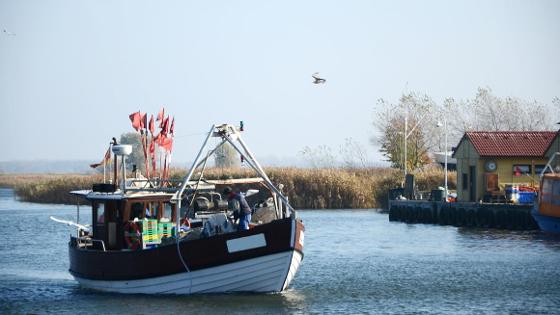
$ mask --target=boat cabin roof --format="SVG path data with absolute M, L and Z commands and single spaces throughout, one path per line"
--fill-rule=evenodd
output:
M 148 197 L 154 198 L 155 197 L 159 197 L 162 199 L 167 199 L 172 197 L 174 193 L 158 192 L 144 192 L 146 191 L 138 192 L 130 192 L 124 193 L 124 195 L 122 191 L 117 191 L 113 193 L 109 193 L 95 192 L 91 190 L 79 190 L 75 191 L 71 191 L 70 194 L 78 196 L 90 200 L 112 200 L 135 199 L 142 199 Z
M 175 188 L 166 188 L 162 189 L 154 188 L 142 188 L 141 181 L 133 181 L 131 186 L 127 187 L 126 192 L 119 190 L 112 192 L 99 192 L 91 190 L 81 190 L 71 191 L 70 194 L 90 200 L 113 200 L 136 199 L 154 198 L 161 199 L 170 199 L 175 194 L 176 190 Z M 260 183 L 264 181 L 261 177 L 257 178 L 222 179 L 214 180 L 209 180 L 203 179 L 197 186 L 197 181 L 191 181 L 187 184 L 191 186 L 196 186 L 198 191 L 212 191 L 216 190 L 216 185 L 224 185 L 245 184 Z

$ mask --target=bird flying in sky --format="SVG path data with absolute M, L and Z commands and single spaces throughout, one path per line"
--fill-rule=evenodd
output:
M 311 76 L 315 79 L 314 80 L 313 84 L 322 84 L 326 82 L 326 79 L 321 78 L 320 79 L 319 74 L 320 73 L 316 72 Z

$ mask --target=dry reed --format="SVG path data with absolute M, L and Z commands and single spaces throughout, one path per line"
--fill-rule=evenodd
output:
M 370 208 L 386 208 L 389 189 L 402 186 L 402 171 L 388 168 L 326 169 L 279 168 L 267 168 L 266 173 L 275 184 L 284 184 L 283 190 L 294 207 L 298 209 L 347 209 Z M 100 175 L 0 175 L 0 187 L 13 187 L 17 196 L 22 200 L 32 202 L 74 204 L 77 200 L 67 192 L 73 190 L 90 189 L 92 184 L 101 180 Z M 443 185 L 444 174 L 441 168 L 434 167 L 415 172 L 418 190 L 427 191 Z M 209 179 L 250 177 L 257 175 L 252 171 L 244 168 L 228 169 L 212 168 L 205 171 L 204 176 Z M 456 179 L 456 172 L 449 172 L 449 188 L 454 190 Z M 171 173 L 172 178 L 180 179 L 185 174 L 185 170 L 174 169 Z

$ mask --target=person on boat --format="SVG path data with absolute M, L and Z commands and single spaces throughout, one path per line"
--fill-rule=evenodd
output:
M 236 200 L 239 204 L 239 212 L 233 215 L 239 217 L 238 231 L 249 230 L 249 223 L 251 220 L 251 215 L 252 211 L 247 202 L 244 196 L 239 192 L 234 192 L 231 187 L 227 187 L 224 189 L 224 193 L 227 197 L 228 201 Z

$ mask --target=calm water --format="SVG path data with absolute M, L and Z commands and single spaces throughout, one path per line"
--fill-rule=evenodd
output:
M 427 313 L 477 314 L 484 313 L 545 314 L 560 313 L 560 240 L 537 232 L 517 232 L 406 224 L 388 222 L 388 216 L 372 211 L 299 211 L 306 225 L 306 245 L 304 261 L 289 291 L 278 294 L 238 294 L 179 296 L 156 296 L 105 294 L 80 289 L 68 273 L 67 241 L 71 229 L 48 219 L 49 215 L 75 220 L 75 206 L 29 204 L 15 201 L 10 190 L 0 190 L 0 313 L 72 313 L 102 314 L 109 313 L 164 314 L 175 313 L 217 314 L 236 313 L 253 314 L 276 313 L 333 313 L 342 314 L 371 313 L 404 314 Z M 83 207 L 84 219 L 88 212 Z

